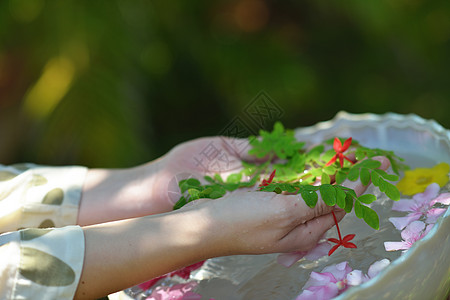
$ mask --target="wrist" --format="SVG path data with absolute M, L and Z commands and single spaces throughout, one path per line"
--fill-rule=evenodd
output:
M 227 209 L 219 204 L 220 200 L 206 199 L 199 199 L 176 211 L 174 213 L 180 213 L 185 221 L 182 226 L 181 232 L 187 236 L 192 245 L 184 245 L 188 247 L 194 245 L 197 249 L 194 251 L 200 251 L 204 259 L 215 257 L 232 255 L 240 253 L 236 246 L 236 224 L 223 212 Z

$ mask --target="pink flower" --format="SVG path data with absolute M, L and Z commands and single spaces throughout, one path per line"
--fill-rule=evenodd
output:
M 315 272 L 311 272 L 310 279 L 305 283 L 304 290 L 295 300 L 321 300 L 330 299 L 338 295 L 344 291 L 348 288 L 347 281 L 347 275 L 353 270 L 349 267 L 348 262 L 343 262 L 338 264 L 326 267 L 321 273 Z
M 150 295 L 145 300 L 201 300 L 202 296 L 191 291 L 197 286 L 197 282 L 190 282 L 183 284 L 178 284 L 171 287 L 164 286 L 160 286 L 156 287 Z
M 365 282 L 374 277 L 391 262 L 387 259 L 383 259 L 372 264 L 369 268 L 367 276 L 359 270 L 353 270 L 348 266 L 348 262 L 344 262 L 324 268 L 322 273 L 312 272 L 309 279 L 306 283 L 301 294 L 295 300 L 326 300 L 331 299 L 343 292 L 351 286 L 355 286 Z
M 300 251 L 289 253 L 285 253 L 278 255 L 277 260 L 278 263 L 286 267 L 289 267 L 299 260 L 304 257 L 309 260 L 313 261 L 318 259 L 326 255 L 332 247 L 330 243 L 326 242 L 321 242 L 316 245 L 316 247 L 308 251 Z
M 427 225 L 421 221 L 414 221 L 406 227 L 401 233 L 403 241 L 399 242 L 384 242 L 384 244 L 386 251 L 406 250 L 402 252 L 405 252 L 410 248 L 415 242 L 423 238 L 432 228 L 434 224 Z
M 393 204 L 392 210 L 398 211 L 409 212 L 409 214 L 404 217 L 393 217 L 389 219 L 397 229 L 401 230 L 402 229 L 412 222 L 418 220 L 423 217 L 427 217 L 427 223 L 435 223 L 438 217 L 442 215 L 446 210 L 446 208 L 432 208 L 437 202 L 446 205 L 450 205 L 450 193 L 445 193 L 438 196 L 440 186 L 436 183 L 431 183 L 423 193 L 419 193 L 413 196 L 413 199 L 401 199 Z
M 375 262 L 369 267 L 367 275 L 363 274 L 362 271 L 358 270 L 354 270 L 350 273 L 347 276 L 347 281 L 348 285 L 353 286 L 359 285 L 373 278 L 381 272 L 384 268 L 390 264 L 390 261 L 387 259 L 383 259 Z

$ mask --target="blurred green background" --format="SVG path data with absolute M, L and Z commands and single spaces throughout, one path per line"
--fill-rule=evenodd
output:
M 0 2 L 0 164 L 28 161 L 45 164 L 80 164 L 92 167 L 127 167 L 156 158 L 180 142 L 200 136 L 219 134 L 236 117 L 243 116 L 244 124 L 246 109 L 262 90 L 283 112 L 280 119 L 289 128 L 311 125 L 331 118 L 340 110 L 356 113 L 371 112 L 415 113 L 425 118 L 434 119 L 449 129 L 450 88 L 450 0 L 417 0 L 339 1 L 317 0 L 293 1 L 251 0 L 215 1 L 137 1 L 83 1 L 5 0 Z M 274 120 L 268 120 L 264 125 L 270 129 Z

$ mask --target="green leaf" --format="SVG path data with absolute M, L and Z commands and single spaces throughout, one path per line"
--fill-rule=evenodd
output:
M 320 156 L 324 150 L 324 146 L 322 145 L 318 145 L 310 150 L 307 154 L 306 159 L 308 161 L 318 161 L 320 157 Z
M 345 199 L 347 194 L 338 186 L 334 186 L 336 191 L 336 203 L 340 208 L 345 209 L 346 205 L 346 199 Z
M 251 155 L 254 155 L 261 158 L 269 154 L 273 156 L 274 155 L 282 159 L 286 159 L 289 158 L 302 149 L 305 143 L 297 141 L 294 136 L 294 132 L 291 130 L 285 130 L 281 122 L 277 122 L 274 124 L 274 128 L 272 132 L 268 132 L 263 130 L 260 131 L 261 140 L 253 137 L 250 141 L 250 144 L 252 147 L 248 153 Z
M 357 198 L 357 196 L 354 190 L 343 186 L 340 186 L 346 193 L 351 195 L 353 198 Z
M 356 181 L 359 177 L 359 168 L 358 168 L 354 166 L 350 169 L 350 170 L 347 175 L 347 178 L 351 181 Z
M 347 174 L 341 170 L 339 170 L 336 174 L 335 178 L 336 184 L 342 184 L 345 180 L 347 178 Z
M 397 175 L 391 174 L 389 174 L 383 170 L 379 169 L 375 169 L 374 171 L 378 174 L 382 176 L 385 179 L 389 181 L 397 181 L 399 179 Z
M 226 190 L 224 188 L 220 187 L 215 189 L 209 194 L 209 198 L 214 199 L 216 199 L 224 196 L 226 192 Z
M 363 168 L 376 169 L 380 167 L 382 163 L 376 160 L 370 159 L 365 159 L 367 160 L 363 160 L 355 164 L 354 167 Z
M 239 183 L 242 177 L 242 173 L 235 173 L 231 174 L 227 177 L 226 182 L 229 183 Z
M 353 201 L 354 197 L 349 193 L 347 193 L 345 199 L 345 207 L 344 209 L 346 213 L 350 213 L 352 211 L 353 207 L 353 203 L 354 203 Z
M 334 187 L 332 185 L 328 184 L 324 184 L 319 187 L 319 190 L 322 198 L 326 205 L 330 206 L 334 206 L 336 203 L 336 191 Z
M 360 202 L 367 204 L 369 204 L 377 200 L 376 196 L 375 196 L 371 194 L 364 194 L 366 195 L 362 195 L 357 198 Z
M 322 186 L 324 184 L 330 184 L 331 182 L 330 176 L 326 173 L 324 171 L 321 176 L 321 182 Z
M 378 181 L 378 187 L 381 192 L 385 193 L 387 185 L 386 186 L 387 182 L 384 179 L 380 177 Z
M 296 152 L 288 162 L 285 166 L 294 173 L 299 174 L 297 173 L 301 173 L 305 170 L 306 156 L 307 155 L 303 154 Z
M 187 190 L 189 195 L 190 195 L 189 201 L 191 201 L 196 200 L 200 198 L 200 191 L 196 189 L 192 188 L 191 188 Z
M 212 183 L 216 182 L 215 181 L 212 177 L 208 176 L 204 176 L 204 179 L 209 182 Z
M 385 193 L 391 200 L 398 201 L 400 198 L 400 193 L 396 186 L 388 182 L 385 182 Z
M 318 200 L 318 196 L 316 191 L 305 189 L 301 189 L 300 192 L 301 195 L 306 204 L 311 208 L 314 208 Z
M 369 184 L 370 180 L 370 173 L 369 169 L 365 168 L 361 168 L 360 171 L 360 175 L 361 183 L 365 186 Z
M 242 173 L 247 176 L 251 176 L 258 170 L 258 166 L 255 164 L 250 163 L 243 161 L 242 160 L 242 164 L 243 168 Z M 266 163 L 268 163 L 267 161 Z
M 321 176 L 322 172 L 322 170 L 318 168 L 314 168 L 314 169 L 309 170 L 309 172 L 312 176 L 317 177 Z
M 361 160 L 365 158 L 366 156 L 365 152 L 363 148 L 358 148 L 355 152 L 355 156 L 356 160 L 360 161 Z
M 199 190 L 201 190 L 200 183 L 201 182 L 194 178 L 188 178 L 190 179 L 181 180 L 179 183 L 179 188 L 180 186 L 181 193 L 183 193 L 189 189 L 193 188 Z
M 332 149 L 331 149 L 327 151 L 320 156 L 320 160 L 321 160 L 325 163 L 326 163 L 332 159 L 332 157 L 337 153 Z
M 297 191 L 297 187 L 296 189 L 295 185 L 287 183 L 284 183 L 280 185 L 283 187 L 283 191 L 285 191 L 289 193 L 296 193 Z
M 363 218 L 364 214 L 363 211 L 363 207 L 362 209 L 363 205 L 358 201 L 357 200 L 354 204 L 354 208 L 355 214 L 358 218 Z
M 201 185 L 200 181 L 198 179 L 194 178 L 188 178 L 190 179 L 186 179 L 185 182 L 191 186 L 197 186 L 197 187 Z
M 335 166 L 331 165 L 326 167 L 325 167 L 322 169 L 324 173 L 328 174 L 329 175 L 333 175 L 335 174 L 337 169 L 336 168 Z
M 363 218 L 366 223 L 371 227 L 377 230 L 379 230 L 379 218 L 376 212 L 372 209 L 366 206 L 363 206 L 362 204 L 363 214 Z
M 241 186 L 240 183 L 226 183 L 223 185 L 223 189 L 224 188 L 228 191 L 233 191 L 237 189 Z
M 380 176 L 377 172 L 374 172 L 377 170 L 375 170 L 371 172 L 371 180 L 374 186 L 379 186 L 379 181 L 381 177 Z
M 186 204 L 187 204 L 186 198 L 183 196 L 180 197 L 180 198 L 175 204 L 173 208 L 173 210 L 176 210 L 182 207 Z

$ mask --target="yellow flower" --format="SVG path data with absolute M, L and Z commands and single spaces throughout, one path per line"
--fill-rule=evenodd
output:
M 440 187 L 443 187 L 449 180 L 448 174 L 450 169 L 450 166 L 446 163 L 441 163 L 431 168 L 418 168 L 411 170 L 405 171 L 405 176 L 397 183 L 397 187 L 403 194 L 408 195 L 414 195 L 418 193 L 424 192 L 427 186 L 432 183 L 438 183 Z

